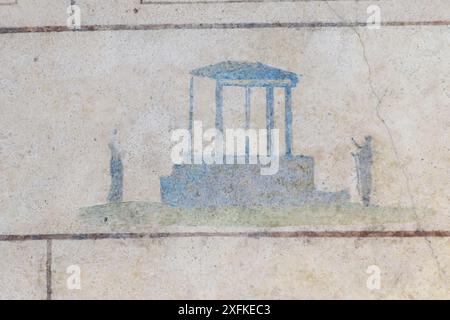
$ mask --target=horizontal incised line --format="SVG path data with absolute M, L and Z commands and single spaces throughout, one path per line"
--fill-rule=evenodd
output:
M 276 22 L 274 23 L 198 23 L 176 24 L 139 24 L 135 25 L 129 24 L 101 25 L 86 25 L 82 26 L 78 29 L 72 29 L 66 26 L 51 26 L 29 27 L 0 27 L 0 34 L 24 33 L 70 32 L 105 31 L 121 31 L 166 30 L 193 30 L 216 29 L 253 29 L 276 28 L 340 28 L 347 27 L 351 28 L 358 27 L 366 27 L 370 25 L 365 22 Z M 440 20 L 436 21 L 399 21 L 383 22 L 379 25 L 382 27 L 395 27 L 418 26 L 446 26 L 450 25 L 450 20 Z
M 405 231 L 398 231 L 265 231 L 243 232 L 181 232 L 127 233 L 91 233 L 69 234 L 42 234 L 8 235 L 0 235 L 0 241 L 28 241 L 51 240 L 90 240 L 113 239 L 132 239 L 173 238 L 196 237 L 237 237 L 260 238 L 413 238 L 436 237 L 441 238 L 446 237 L 450 237 L 450 231 L 442 230 L 433 230 L 427 231 L 423 230 Z

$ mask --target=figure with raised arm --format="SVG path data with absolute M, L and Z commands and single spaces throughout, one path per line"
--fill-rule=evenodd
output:
M 363 145 L 358 144 L 352 137 L 353 144 L 358 148 L 356 152 L 352 153 L 355 163 L 357 174 L 357 186 L 358 192 L 365 207 L 369 206 L 372 189 L 372 169 L 373 161 L 372 140 L 372 136 L 366 136 Z

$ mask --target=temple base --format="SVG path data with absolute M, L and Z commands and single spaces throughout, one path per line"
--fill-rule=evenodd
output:
M 240 206 L 296 206 L 308 204 L 317 204 L 343 202 L 349 201 L 349 195 L 347 191 L 333 192 L 323 192 L 315 190 L 314 181 L 314 161 L 312 157 L 296 156 L 297 157 L 281 158 L 278 172 L 273 175 L 260 175 L 261 165 L 216 164 L 212 165 L 201 164 L 197 165 L 175 165 L 170 176 L 160 178 L 162 203 L 178 207 L 194 207 L 227 206 L 235 205 Z

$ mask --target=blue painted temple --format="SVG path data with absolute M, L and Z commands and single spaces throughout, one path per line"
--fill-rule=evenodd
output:
M 236 206 L 299 206 L 309 204 L 327 204 L 345 202 L 349 201 L 349 195 L 347 191 L 329 192 L 320 191 L 315 188 L 314 177 L 314 158 L 306 156 L 292 154 L 292 101 L 291 92 L 298 82 L 298 75 L 260 63 L 226 61 L 197 69 L 191 71 L 189 114 L 189 129 L 192 133 L 194 114 L 194 77 L 206 77 L 216 81 L 215 98 L 215 128 L 223 133 L 223 87 L 228 86 L 245 87 L 245 129 L 250 128 L 250 105 L 252 89 L 257 87 L 264 88 L 266 93 L 266 126 L 267 132 L 274 128 L 274 88 L 280 88 L 284 90 L 285 138 L 285 151 L 279 160 L 279 170 L 274 175 L 260 175 L 261 164 L 209 164 L 203 163 L 174 165 L 170 176 L 160 178 L 162 202 L 170 206 L 183 207 Z M 267 134 L 267 153 L 270 154 L 272 147 L 271 135 Z M 248 159 L 249 146 L 247 142 L 245 151 Z

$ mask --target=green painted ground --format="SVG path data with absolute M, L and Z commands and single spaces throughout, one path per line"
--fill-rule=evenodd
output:
M 277 227 L 317 225 L 377 225 L 395 223 L 404 223 L 416 221 L 418 217 L 430 216 L 434 212 L 427 210 L 415 210 L 408 208 L 391 208 L 374 206 L 370 207 L 364 207 L 358 204 L 349 204 L 337 206 L 273 207 L 254 207 L 250 208 L 234 207 L 183 209 L 169 207 L 159 203 L 139 202 L 122 202 L 124 203 L 98 205 L 80 209 L 80 217 L 88 223 L 127 226 L 143 225 L 162 226 L 210 226 L 217 227 L 226 226 L 249 227 Z

